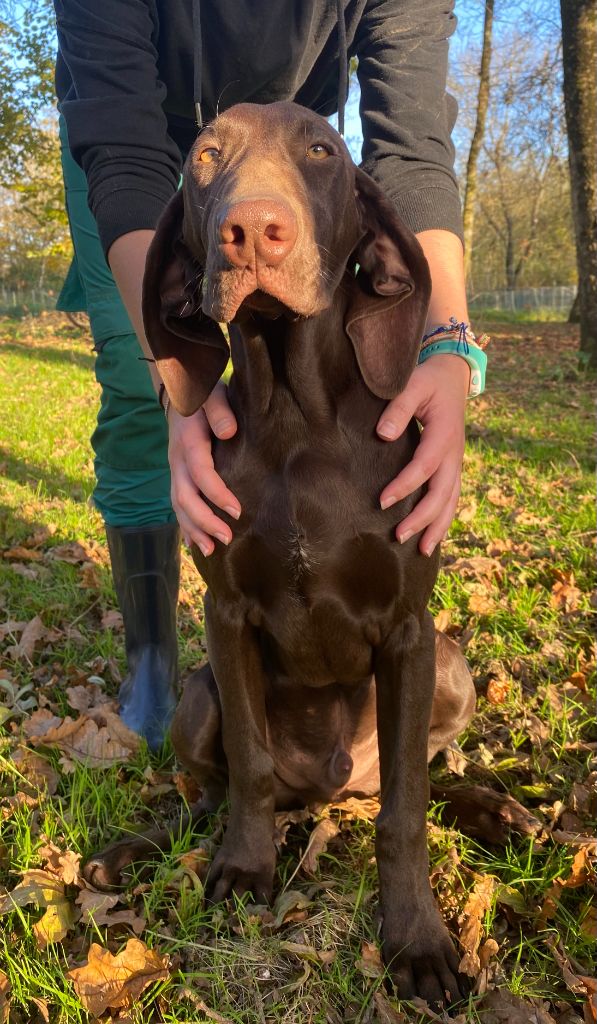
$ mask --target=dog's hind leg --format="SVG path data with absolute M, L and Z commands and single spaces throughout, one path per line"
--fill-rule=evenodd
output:
M 475 785 L 443 786 L 431 783 L 431 799 L 443 803 L 442 818 L 470 836 L 495 844 L 504 844 L 512 832 L 534 835 L 540 828 L 540 822 L 516 800 L 507 794 L 497 792 L 489 788 Z M 475 704 L 474 684 L 466 661 L 457 645 L 443 634 L 436 632 L 436 683 L 432 711 L 428 753 L 429 761 L 439 751 L 446 748 L 465 728 L 473 715 Z
M 172 725 L 172 738 L 177 755 L 203 790 L 201 799 L 177 821 L 162 829 L 153 829 L 140 835 L 128 836 L 110 845 L 90 858 L 84 865 L 83 874 L 89 883 L 100 889 L 114 889 L 122 886 L 122 871 L 132 863 L 158 859 L 160 854 L 171 848 L 175 836 L 198 824 L 218 808 L 225 796 L 225 762 L 221 746 L 221 718 L 218 694 L 210 667 L 206 665 L 188 679 Z
M 429 762 L 441 750 L 446 748 L 466 727 L 474 712 L 476 699 L 474 685 L 468 665 L 457 644 L 440 632 L 435 631 L 436 681 L 433 700 L 428 746 L 428 758 Z

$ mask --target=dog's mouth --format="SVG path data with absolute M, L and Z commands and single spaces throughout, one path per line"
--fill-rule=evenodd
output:
M 296 315 L 290 308 L 277 298 L 258 288 L 244 299 L 239 307 L 239 311 L 243 309 L 259 313 L 269 318 L 274 319 L 284 315 Z
M 317 315 L 330 305 L 331 297 L 323 286 L 318 257 L 308 258 L 292 258 L 275 268 L 262 265 L 223 269 L 218 266 L 207 270 L 203 282 L 202 308 L 206 315 L 219 322 L 231 322 L 241 310 L 249 310 L 270 318 L 288 315 L 306 317 Z

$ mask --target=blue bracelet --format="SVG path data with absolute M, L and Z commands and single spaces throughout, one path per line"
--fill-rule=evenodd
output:
M 487 361 L 487 357 L 484 351 L 475 345 L 469 343 L 464 348 L 461 341 L 454 339 L 434 342 L 426 344 L 419 354 L 418 364 L 422 364 L 431 356 L 437 354 L 454 354 L 465 360 L 469 366 L 471 371 L 468 398 L 476 397 L 484 391 Z

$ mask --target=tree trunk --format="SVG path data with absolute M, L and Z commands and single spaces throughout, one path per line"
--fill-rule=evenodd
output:
M 486 0 L 484 21 L 483 40 L 476 120 L 467 163 L 463 216 L 464 228 L 464 263 L 466 279 L 470 276 L 474 227 L 474 219 L 477 191 L 477 167 L 479 154 L 483 141 L 490 94 L 490 70 L 492 43 L 492 31 L 494 7 L 494 0 Z
M 573 220 L 575 233 L 578 275 L 580 331 L 580 347 L 584 357 L 593 366 L 597 366 L 597 84 L 595 74 L 597 63 L 597 0 L 560 0 L 563 48 L 564 95 L 569 155 Z

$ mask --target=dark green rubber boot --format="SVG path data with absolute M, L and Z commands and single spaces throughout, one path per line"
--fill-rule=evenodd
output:
M 120 688 L 120 716 L 128 727 L 146 739 L 150 749 L 157 750 L 164 741 L 177 702 L 178 662 L 176 619 L 180 571 L 180 533 L 176 522 L 144 527 L 106 527 L 114 583 L 120 608 L 123 616 L 128 673 Z

